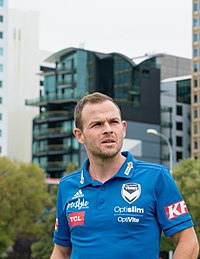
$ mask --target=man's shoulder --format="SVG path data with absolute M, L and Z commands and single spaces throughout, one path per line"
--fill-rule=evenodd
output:
M 75 171 L 68 174 L 64 176 L 60 179 L 60 184 L 64 184 L 69 182 L 73 182 L 76 183 L 80 181 L 80 179 L 81 169 L 79 169 Z
M 142 169 L 158 171 L 159 172 L 164 171 L 168 171 L 167 167 L 165 165 L 157 163 L 147 161 L 141 160 L 136 160 L 137 162 L 136 161 L 137 166 L 136 167 L 141 170 Z

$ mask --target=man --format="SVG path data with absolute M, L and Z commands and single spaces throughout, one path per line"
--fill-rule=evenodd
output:
M 74 112 L 76 126 L 74 133 L 79 143 L 85 146 L 88 158 L 81 169 L 62 178 L 59 185 L 57 203 L 57 216 L 54 234 L 54 248 L 51 259 L 60 259 L 64 258 L 79 259 L 158 259 L 159 251 L 161 230 L 173 239 L 176 244 L 176 248 L 173 259 L 196 259 L 198 254 L 198 242 L 193 227 L 191 217 L 183 200 L 169 172 L 164 166 L 135 160 L 129 152 L 121 152 L 124 138 L 126 134 L 126 122 L 121 120 L 121 112 L 116 103 L 109 97 L 100 93 L 93 93 L 83 98 L 77 105 Z

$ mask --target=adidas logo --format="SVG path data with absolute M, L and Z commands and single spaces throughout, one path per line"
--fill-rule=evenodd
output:
M 78 190 L 72 198 L 73 199 L 84 197 L 84 193 L 83 195 L 82 190 L 79 190 L 79 192 Z

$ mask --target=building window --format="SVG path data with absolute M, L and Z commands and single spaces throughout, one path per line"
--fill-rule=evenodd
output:
M 197 119 L 198 117 L 198 110 L 196 109 L 194 109 L 194 119 Z
M 194 18 L 194 27 L 197 27 L 199 24 L 199 19 L 198 18 Z
M 2 129 L 0 129 L 0 137 L 2 137 Z
M 0 0 L 0 6 L 3 6 L 4 4 L 4 0 Z
M 182 103 L 190 104 L 191 102 L 191 81 L 190 79 L 188 80 L 178 80 L 176 83 L 176 94 L 177 92 L 176 96 L 177 102 Z
M 198 52 L 198 48 L 194 48 L 194 54 L 193 52 L 194 56 L 195 57 L 196 57 L 200 54 Z
M 178 152 L 180 151 L 176 152 L 176 160 L 177 162 L 183 158 L 183 156 L 182 152 Z
M 194 94 L 193 99 L 194 103 L 197 103 L 198 101 L 198 95 L 196 94 Z
M 177 136 L 176 139 L 176 146 L 181 147 L 182 147 L 182 137 L 181 136 Z
M 143 69 L 142 72 L 143 78 L 148 79 L 150 78 L 150 71 L 146 69 Z
M 198 80 L 196 78 L 194 81 L 194 87 L 198 87 Z
M 194 66 L 194 72 L 198 72 L 198 64 L 195 63 Z
M 3 64 L 0 64 L 0 72 L 4 71 L 3 70 Z
M 194 141 L 194 149 L 198 149 L 198 142 L 196 141 Z
M 0 39 L 3 39 L 3 32 L 0 31 Z
M 198 34 L 199 33 L 194 33 L 194 42 L 198 42 L 199 39 Z
M 198 134 L 198 124 L 194 124 L 194 134 Z
M 3 102 L 3 98 L 1 96 L 0 98 L 0 104 L 4 103 Z
M 0 80 L 0 88 L 4 87 L 3 86 L 3 82 L 4 81 Z
M 182 115 L 182 106 L 178 105 L 176 107 L 176 114 L 178 115 Z
M 3 22 L 3 18 L 4 18 L 1 14 L 0 16 L 0 22 Z
M 0 115 L 0 120 L 2 120 L 2 116 L 3 117 L 1 112 Z
M 176 122 L 176 129 L 182 131 L 183 127 L 183 123 L 181 122 Z
M 194 2 L 193 9 L 194 7 L 194 12 L 198 11 L 199 7 L 198 2 Z

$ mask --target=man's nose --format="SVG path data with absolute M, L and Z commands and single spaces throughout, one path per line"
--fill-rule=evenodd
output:
M 105 122 L 104 125 L 104 132 L 113 132 L 113 130 L 110 124 L 111 123 Z

